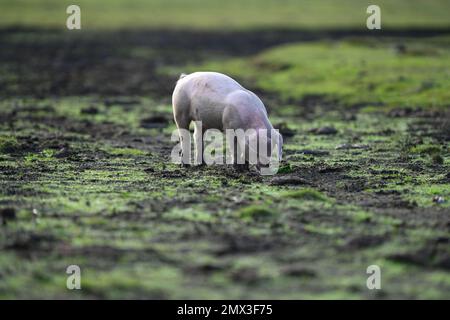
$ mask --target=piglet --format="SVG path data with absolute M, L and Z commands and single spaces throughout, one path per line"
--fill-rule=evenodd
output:
M 172 98 L 174 118 L 178 129 L 188 130 L 190 123 L 194 120 L 194 139 L 196 159 L 202 156 L 204 133 L 209 129 L 215 129 L 226 133 L 228 138 L 230 132 L 245 132 L 245 137 L 236 133 L 236 139 L 226 141 L 233 150 L 233 161 L 234 165 L 245 164 L 255 164 L 258 168 L 267 167 L 273 150 L 277 151 L 277 161 L 281 161 L 283 140 L 281 135 L 273 127 L 269 120 L 265 106 L 256 94 L 246 89 L 233 79 L 227 75 L 215 72 L 196 72 L 188 75 L 182 74 L 175 87 Z M 186 152 L 186 144 L 181 143 L 182 154 Z M 180 136 L 180 141 L 184 138 Z

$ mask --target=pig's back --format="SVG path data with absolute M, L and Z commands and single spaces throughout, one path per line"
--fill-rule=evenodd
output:
M 229 94 L 234 91 L 239 90 L 245 90 L 239 83 L 230 77 L 226 75 L 220 73 L 214 72 L 197 72 L 187 75 L 181 80 L 187 91 L 191 99 L 204 96 L 210 96 L 211 98 L 224 99 Z
M 238 91 L 248 91 L 240 85 L 237 81 L 223 74 L 214 72 L 195 72 L 182 78 L 177 85 L 181 85 L 185 94 L 189 97 L 190 103 L 191 117 L 196 121 L 203 121 L 203 128 L 213 128 L 222 129 L 222 115 L 227 103 L 227 97 L 232 93 Z

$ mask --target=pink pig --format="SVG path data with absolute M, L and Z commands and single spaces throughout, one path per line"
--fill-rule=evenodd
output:
M 238 82 L 226 75 L 214 72 L 196 72 L 188 75 L 181 74 L 174 90 L 172 99 L 174 118 L 178 129 L 188 130 L 192 120 L 195 124 L 194 135 L 195 142 L 201 141 L 206 130 L 211 129 L 217 129 L 223 132 L 240 129 L 246 132 L 251 132 L 242 139 L 237 139 L 236 149 L 233 142 L 233 164 L 247 163 L 256 164 L 258 168 L 267 164 L 274 147 L 277 146 L 278 160 L 281 160 L 283 139 L 281 135 L 273 127 L 269 120 L 265 106 L 257 95 L 241 86 Z M 194 143 L 197 157 L 203 148 L 202 144 Z M 252 163 L 249 158 L 253 150 L 257 155 L 257 163 Z M 259 139 L 267 149 L 263 156 L 258 145 Z M 182 143 L 182 154 L 184 152 Z M 265 157 L 265 161 L 260 160 Z

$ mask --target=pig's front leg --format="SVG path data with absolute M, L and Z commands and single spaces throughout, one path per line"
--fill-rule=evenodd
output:
M 242 145 L 242 142 L 238 141 L 240 139 L 235 139 L 235 142 L 233 148 L 233 167 L 238 171 L 248 171 L 249 169 L 249 163 L 246 161 L 244 152 L 245 148 L 245 145 Z
M 202 127 L 202 122 L 200 121 L 195 121 L 194 124 L 194 145 L 195 149 L 194 162 L 195 165 L 201 165 L 205 163 L 203 157 L 204 144 L 203 137 L 204 131 Z
M 191 147 L 191 143 L 189 129 L 189 122 L 190 122 L 187 118 L 183 117 L 179 114 L 175 114 L 175 120 L 179 135 L 179 140 L 181 144 L 181 164 L 184 166 L 188 166 L 190 165 L 191 157 L 191 153 L 190 151 Z
M 190 145 L 191 143 L 189 135 L 185 135 L 180 132 L 181 152 L 181 165 L 184 167 L 188 167 L 191 163 L 191 147 Z M 183 129 L 181 130 L 185 130 L 187 129 Z

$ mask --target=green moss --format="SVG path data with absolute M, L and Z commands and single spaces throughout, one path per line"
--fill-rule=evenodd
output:
M 10 153 L 18 151 L 20 148 L 20 146 L 16 138 L 12 136 L 0 136 L 0 153 Z
M 120 297 L 126 297 L 131 298 L 136 297 L 161 298 L 175 298 L 176 291 L 172 289 L 180 285 L 181 276 L 176 268 L 160 267 L 154 266 L 150 268 L 147 264 L 138 264 L 130 268 L 125 268 L 108 272 L 100 272 L 92 271 L 86 273 L 83 279 L 83 290 L 90 294 L 94 294 L 109 299 L 116 299 Z
M 170 220 L 184 220 L 188 221 L 207 222 L 213 222 L 217 218 L 210 213 L 206 212 L 197 206 L 192 207 L 183 209 L 175 208 L 169 212 L 164 215 L 164 218 Z
M 280 166 L 277 172 L 279 174 L 284 174 L 293 172 L 293 170 L 290 164 L 285 164 L 287 165 Z
M 440 154 L 441 150 L 441 146 L 437 145 L 427 144 L 423 144 L 421 145 L 415 146 L 410 149 L 410 152 L 415 153 L 431 155 Z
M 128 148 L 112 148 L 108 150 L 108 152 L 114 155 L 118 155 L 122 156 L 123 155 L 125 156 L 130 155 L 135 156 L 146 155 L 146 152 L 143 151 L 138 149 Z
M 305 231 L 307 231 L 313 233 L 330 236 L 342 234 L 343 232 L 342 228 L 331 227 L 319 225 L 315 225 L 309 224 L 303 227 Z
M 182 1 L 146 0 L 134 0 L 132 6 L 127 5 L 123 0 L 99 0 L 94 2 L 85 0 L 78 0 L 77 5 L 90 14 L 83 17 L 83 29 L 122 29 L 126 28 L 137 29 L 166 29 L 170 28 L 183 29 L 221 30 L 228 29 L 239 30 L 264 28 L 268 29 L 275 28 L 335 29 L 360 28 L 365 21 L 368 3 L 355 0 L 348 0 L 337 3 L 331 0 L 324 0 L 320 2 L 310 1 L 300 3 L 295 0 L 286 0 L 281 7 L 277 0 L 249 0 L 245 2 L 234 0 L 225 2 L 218 0 L 203 1 L 199 0 L 192 0 L 188 5 Z M 383 28 L 402 28 L 413 27 L 444 28 L 448 26 L 448 21 L 446 13 L 448 9 L 447 2 L 436 0 L 425 2 L 418 0 L 400 0 L 396 1 L 380 0 L 376 3 L 382 8 L 383 18 Z M 4 13 L 4 18 L 0 22 L 2 26 L 59 27 L 61 23 L 59 2 L 55 0 L 44 0 L 39 4 L 29 0 L 23 0 L 19 2 L 0 2 L 0 11 Z M 150 11 L 158 13 L 151 19 L 147 18 Z
M 55 151 L 51 149 L 46 149 L 42 151 L 43 152 L 33 154 L 29 154 L 25 155 L 24 160 L 25 163 L 29 164 L 35 162 L 41 162 L 39 161 L 45 162 L 54 160 L 54 157 Z
M 288 192 L 283 195 L 284 197 L 303 200 L 312 201 L 329 201 L 328 197 L 324 195 L 320 192 L 314 189 L 308 188 L 304 188 L 306 189 L 302 189 Z
M 241 218 L 246 220 L 251 219 L 257 219 L 255 220 L 268 218 L 274 215 L 273 211 L 267 208 L 260 205 L 251 205 L 240 209 L 237 213 L 237 215 Z
M 422 185 L 416 186 L 411 189 L 407 197 L 421 206 L 427 207 L 431 206 L 438 205 L 446 207 L 450 206 L 449 200 L 450 198 L 450 184 L 446 183 L 442 184 L 431 184 L 427 183 Z M 439 204 L 434 202 L 433 200 L 435 196 L 440 196 L 444 198 L 444 202 Z
M 360 210 L 352 214 L 352 217 L 355 222 L 359 223 L 368 222 L 372 220 L 373 218 L 373 214 L 370 213 L 365 211 L 360 211 Z
M 443 164 L 444 162 L 444 158 L 439 154 L 433 154 L 431 158 L 434 163 L 439 164 Z
M 283 45 L 263 52 L 255 57 L 229 61 L 210 62 L 201 67 L 229 73 L 239 78 L 246 79 L 262 90 L 275 93 L 287 101 L 296 100 L 301 104 L 310 97 L 316 98 L 324 103 L 338 101 L 341 106 L 365 105 L 372 110 L 388 110 L 400 107 L 432 109 L 446 109 L 450 96 L 447 88 L 450 84 L 446 75 L 449 68 L 450 55 L 446 47 L 447 38 L 443 37 L 438 41 L 407 42 L 406 45 L 435 48 L 438 52 L 438 59 L 435 54 L 411 55 L 399 55 L 393 48 L 397 44 L 388 42 L 380 43 L 368 40 L 357 43 L 351 41 L 345 42 L 319 42 Z M 274 70 L 263 66 L 281 64 L 288 67 Z M 429 70 L 433 70 L 433 75 L 431 79 Z

